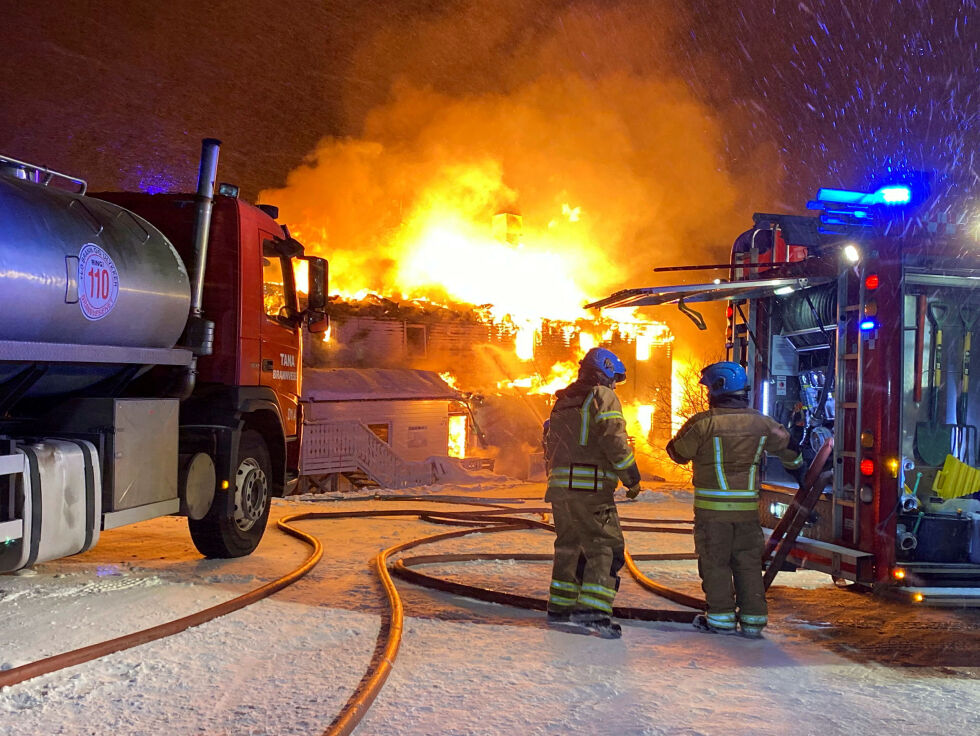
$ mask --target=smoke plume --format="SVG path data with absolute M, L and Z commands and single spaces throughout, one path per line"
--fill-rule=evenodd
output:
M 390 21 L 361 46 L 343 107 L 359 137 L 325 138 L 280 189 L 262 192 L 262 200 L 274 203 L 308 249 L 331 259 L 331 289 L 349 295 L 365 289 L 389 295 L 504 304 L 509 311 L 566 318 L 584 303 L 619 288 L 650 284 L 652 267 L 726 260 L 731 239 L 747 224 L 748 202 L 778 183 L 763 176 L 740 180 L 724 157 L 725 121 L 698 100 L 672 67 L 672 51 L 691 21 L 668 2 L 504 2 L 454 2 Z M 520 213 L 524 226 L 518 237 L 506 243 L 492 235 L 492 218 L 498 212 Z M 772 155 L 760 151 L 760 166 Z

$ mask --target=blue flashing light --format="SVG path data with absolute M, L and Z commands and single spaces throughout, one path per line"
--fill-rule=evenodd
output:
M 831 203 L 860 205 L 862 197 L 869 196 L 865 193 L 845 190 L 821 188 L 818 191 L 815 204 Z
M 911 203 L 912 195 L 911 188 L 904 185 L 892 185 L 881 187 L 875 192 L 875 196 L 880 198 L 881 203 L 888 205 L 901 205 Z
M 906 185 L 886 185 L 870 193 L 846 190 L 821 188 L 818 192 L 816 201 L 810 204 L 818 205 L 812 209 L 830 209 L 824 205 L 831 204 L 843 205 L 851 207 L 866 207 L 875 205 L 898 206 L 908 204 L 912 201 L 912 189 Z
M 859 326 L 862 331 L 867 331 L 875 329 L 878 325 L 875 319 L 866 319 L 861 321 Z

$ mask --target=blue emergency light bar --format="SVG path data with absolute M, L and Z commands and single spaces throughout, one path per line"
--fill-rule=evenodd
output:
M 910 204 L 913 199 L 913 188 L 904 184 L 891 184 L 882 186 L 872 193 L 848 190 L 824 188 L 819 189 L 816 199 L 807 203 L 807 209 L 821 210 L 819 232 L 844 235 L 872 227 L 876 208 L 890 209 Z
M 885 205 L 896 206 L 911 203 L 912 195 L 911 188 L 905 185 L 886 185 L 873 192 L 869 193 L 846 190 L 821 188 L 818 192 L 816 202 L 822 204 L 840 204 L 859 207 L 864 206 Z

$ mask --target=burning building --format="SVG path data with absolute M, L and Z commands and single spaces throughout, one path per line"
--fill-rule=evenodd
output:
M 278 205 L 308 250 L 331 260 L 331 330 L 328 341 L 308 347 L 307 356 L 316 366 L 353 369 L 398 368 L 434 371 L 449 376 L 468 400 L 470 438 L 458 445 L 468 455 L 495 454 L 497 469 L 521 475 L 520 460 L 537 450 L 551 394 L 574 379 L 578 360 L 590 346 L 609 346 L 628 363 L 629 381 L 620 391 L 641 458 L 644 443 L 661 447 L 678 423 L 679 365 L 674 335 L 665 325 L 625 315 L 594 317 L 582 309 L 585 304 L 633 282 L 641 270 L 711 257 L 727 237 L 741 190 L 751 190 L 758 178 L 743 183 L 718 165 L 721 139 L 715 122 L 679 88 L 659 78 L 611 74 L 588 83 L 573 77 L 529 79 L 502 93 L 453 94 L 410 83 L 396 87 L 365 116 L 357 138 L 326 138 L 281 188 L 261 193 L 262 199 Z
M 672 336 L 664 323 L 630 320 L 619 322 L 582 313 L 575 319 L 554 319 L 535 314 L 504 312 L 492 304 L 439 303 L 429 298 L 398 300 L 375 294 L 332 297 L 330 306 L 331 328 L 325 339 L 309 345 L 306 354 L 309 365 L 366 372 L 387 369 L 437 372 L 461 393 L 451 412 L 446 452 L 459 458 L 492 458 L 498 472 L 523 478 L 536 476 L 542 424 L 549 413 L 553 393 L 574 380 L 581 356 L 592 346 L 603 345 L 620 354 L 628 366 L 628 380 L 619 390 L 639 454 L 651 456 L 650 447 L 666 444 L 665 423 L 654 424 L 653 415 L 658 412 L 671 416 Z M 523 247 L 520 215 L 500 213 L 492 219 L 492 239 L 504 246 L 518 251 Z M 507 295 L 507 283 L 499 283 L 503 296 Z

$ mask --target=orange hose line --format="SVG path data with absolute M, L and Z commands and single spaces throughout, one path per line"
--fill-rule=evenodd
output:
M 379 693 L 391 671 L 401 643 L 404 615 L 402 602 L 387 567 L 387 560 L 392 554 L 427 543 L 477 533 L 485 529 L 467 529 L 408 541 L 383 550 L 374 559 L 374 566 L 383 586 L 390 605 L 388 625 L 379 632 L 379 639 L 384 635 L 384 649 L 376 665 L 372 666 L 333 723 L 323 732 L 323 736 L 348 736 L 357 726 Z M 347 512 L 314 512 L 297 516 L 305 520 L 321 518 L 343 518 Z M 517 529 L 524 528 L 520 525 L 498 524 L 493 530 Z M 386 516 L 391 513 L 387 511 L 374 511 L 374 516 Z M 419 516 L 423 513 L 416 510 L 415 515 Z
M 278 526 L 311 546 L 313 550 L 304 563 L 286 575 L 249 592 L 214 606 L 172 621 L 74 650 L 66 652 L 0 672 L 0 687 L 10 686 L 36 677 L 97 659 L 110 654 L 128 649 L 172 635 L 248 606 L 292 584 L 304 576 L 318 563 L 322 556 L 322 546 L 317 539 L 301 531 L 284 525 L 288 518 L 280 521 Z
M 640 571 L 636 565 L 632 555 L 626 550 L 625 555 L 627 569 L 639 585 L 666 599 L 691 608 L 702 610 L 706 610 L 706 603 L 703 599 L 685 594 L 662 585 L 649 578 Z M 694 555 L 688 555 L 685 559 L 694 559 Z
M 387 560 L 396 553 L 426 544 L 477 533 L 491 533 L 537 528 L 553 531 L 553 525 L 531 519 L 500 516 L 506 512 L 535 513 L 542 509 L 511 509 L 499 508 L 480 512 L 436 512 L 412 510 L 341 512 L 312 512 L 289 518 L 299 520 L 415 515 L 422 519 L 438 523 L 459 524 L 465 522 L 482 526 L 415 539 L 385 549 L 374 558 L 374 566 L 383 586 L 390 605 L 388 626 L 382 628 L 384 649 L 376 664 L 369 669 L 362 681 L 323 736 L 350 736 L 376 698 L 391 672 L 401 643 L 404 623 L 403 605 L 388 568 Z M 547 604 L 544 600 L 509 594 L 449 582 L 409 570 L 406 563 L 434 562 L 458 556 L 448 555 L 398 560 L 392 568 L 396 573 L 417 584 L 430 586 L 443 585 L 455 589 L 458 594 L 526 608 L 543 610 Z M 657 584 L 642 574 L 635 566 L 632 557 L 626 554 L 631 572 L 640 584 L 668 599 L 696 609 L 704 609 L 704 602 Z M 651 611 L 660 615 L 652 620 L 686 620 L 689 615 L 681 611 Z M 637 554 L 638 559 L 692 559 L 690 554 Z M 488 555 L 483 558 L 536 559 L 550 559 L 552 555 Z M 647 532 L 690 533 L 689 530 L 639 526 L 630 529 Z M 644 609 L 621 608 L 615 612 L 625 618 L 643 618 Z M 670 520 L 665 523 L 691 523 L 685 520 Z M 463 555 L 457 557 L 478 559 L 480 555 Z M 439 503 L 438 499 L 413 499 Z

